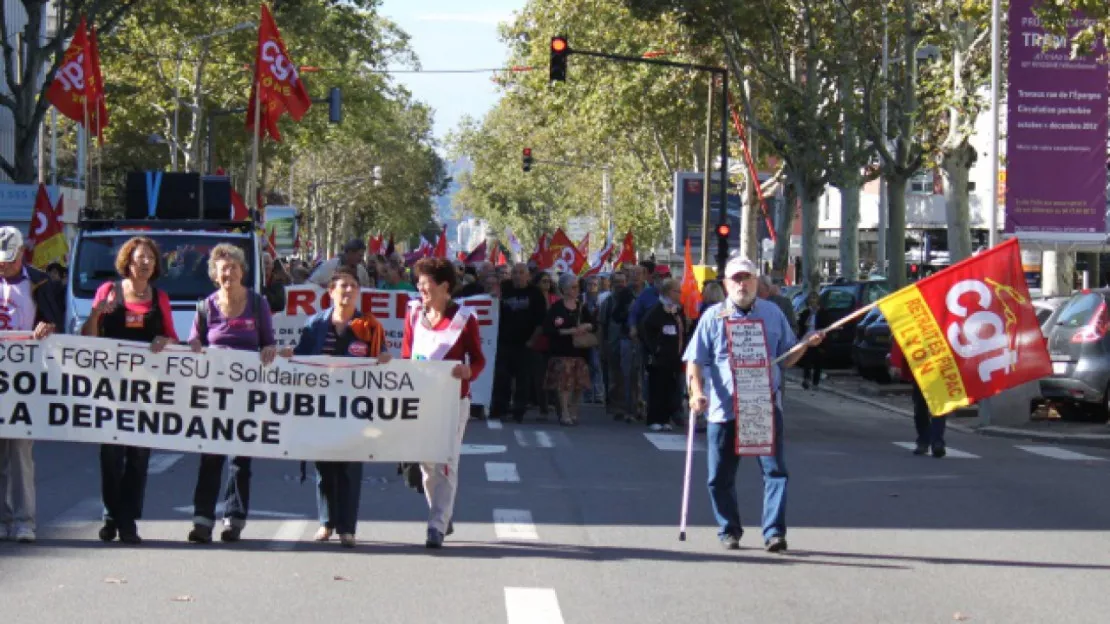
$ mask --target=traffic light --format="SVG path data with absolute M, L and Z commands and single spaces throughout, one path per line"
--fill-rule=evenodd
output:
M 522 168 L 524 172 L 529 172 L 531 169 L 534 161 L 531 148 L 523 148 L 522 163 Z
M 558 81 L 565 81 L 567 70 L 567 57 L 569 53 L 569 46 L 565 36 L 561 35 L 552 37 L 550 47 L 550 68 L 549 79 L 551 82 Z
M 720 238 L 725 239 L 729 237 L 731 230 L 730 224 L 724 223 L 718 225 L 716 229 L 717 234 Z

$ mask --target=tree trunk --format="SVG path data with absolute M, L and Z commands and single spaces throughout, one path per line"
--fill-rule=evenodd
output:
M 777 273 L 782 271 L 785 275 L 791 261 L 790 252 L 790 242 L 797 202 L 797 197 L 792 180 L 789 178 L 784 190 L 784 199 L 782 211 L 776 225 L 776 240 L 774 249 L 772 269 Z
M 970 225 L 969 196 L 968 186 L 970 169 L 975 160 L 975 150 L 965 138 L 958 146 L 944 150 L 942 161 L 946 182 L 944 190 L 946 206 L 947 236 L 950 260 L 953 264 L 972 255 Z
M 802 252 L 802 278 L 798 281 L 810 292 L 818 292 L 822 279 L 818 257 L 819 215 L 819 209 L 817 198 L 805 191 L 804 179 L 800 178 L 795 181 L 797 194 L 801 201 L 802 238 L 801 242 Z
M 1074 270 L 1074 255 L 1065 251 L 1047 250 L 1043 253 L 1042 266 L 1042 295 L 1047 296 L 1066 296 L 1071 294 L 1073 289 L 1072 277 Z
M 758 221 L 760 199 L 756 190 L 757 186 L 748 172 L 742 212 L 740 239 L 740 254 L 756 263 L 759 258 Z
M 859 255 L 858 229 L 859 225 L 860 187 L 857 180 L 851 180 L 850 183 L 839 189 L 841 194 L 841 215 L 839 249 L 840 274 L 848 280 L 853 281 L 858 279 Z
M 892 290 L 898 289 L 906 285 L 905 240 L 906 218 L 906 205 L 905 194 L 908 178 L 900 176 L 887 178 L 888 188 L 888 234 L 887 238 L 888 246 L 887 254 L 889 265 L 887 278 Z

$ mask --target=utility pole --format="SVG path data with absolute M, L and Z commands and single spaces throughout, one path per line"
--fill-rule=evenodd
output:
M 880 175 L 880 185 L 877 240 L 877 260 L 878 272 L 884 276 L 888 276 L 887 264 L 888 258 L 888 206 L 889 202 L 887 181 L 885 176 Z M 881 75 L 884 86 L 887 79 L 889 67 L 889 46 L 888 25 L 885 4 L 883 4 L 883 34 Z M 881 104 L 880 121 L 882 140 L 886 145 L 888 128 L 888 102 L 885 92 Z
M 704 266 L 708 263 L 710 219 L 710 201 L 712 166 L 710 162 L 711 156 L 713 105 L 713 99 L 715 84 L 715 76 L 711 74 L 708 79 L 707 113 L 706 124 L 706 136 L 704 152 L 704 170 L 702 220 L 700 264 Z M 676 246 L 680 241 L 675 241 Z

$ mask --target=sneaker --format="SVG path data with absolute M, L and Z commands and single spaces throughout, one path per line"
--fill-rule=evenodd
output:
M 725 550 L 740 550 L 740 537 L 735 535 L 727 535 L 719 538 L 722 546 Z
M 768 540 L 765 546 L 767 552 L 775 553 L 787 551 L 787 542 L 785 538 L 781 536 L 774 536 Z
M 442 548 L 444 537 L 443 533 L 433 528 L 427 528 L 427 535 L 425 544 L 426 548 L 433 549 L 437 549 Z
M 943 458 L 946 454 L 946 449 L 944 445 L 933 445 L 931 449 L 933 457 L 938 458 Z
M 662 425 L 662 430 L 668 432 L 674 431 L 674 427 L 671 423 L 667 423 Z
M 111 520 L 105 520 L 104 525 L 99 529 L 98 534 L 99 539 L 104 542 L 110 542 L 117 538 L 117 529 L 116 524 Z
M 453 521 L 452 521 L 448 524 L 445 535 L 448 536 L 452 535 L 454 532 Z
M 649 429 L 654 432 L 658 432 L 663 431 L 664 428 L 663 425 L 657 423 L 649 426 Z
M 198 544 L 208 544 L 212 542 L 212 528 L 210 527 L 195 524 L 188 534 L 187 539 L 188 542 Z
M 32 543 L 36 541 L 36 536 L 34 530 L 26 526 L 21 526 L 16 529 L 14 535 L 14 540 L 19 543 Z
M 242 528 L 237 526 L 227 525 L 220 535 L 221 541 L 231 543 L 240 541 Z
M 924 444 L 918 443 L 915 448 L 913 452 L 914 455 L 924 455 L 928 453 L 929 449 L 928 445 Z

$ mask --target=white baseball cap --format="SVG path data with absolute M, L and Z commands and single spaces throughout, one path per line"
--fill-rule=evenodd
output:
M 23 237 L 20 231 L 14 227 L 8 226 L 0 227 L 0 262 L 12 262 L 16 260 L 22 252 L 23 242 Z
M 760 275 L 758 267 L 754 262 L 747 258 L 742 256 L 736 256 L 729 260 L 725 268 L 725 273 L 724 278 L 731 278 L 741 273 L 746 273 L 754 277 Z

